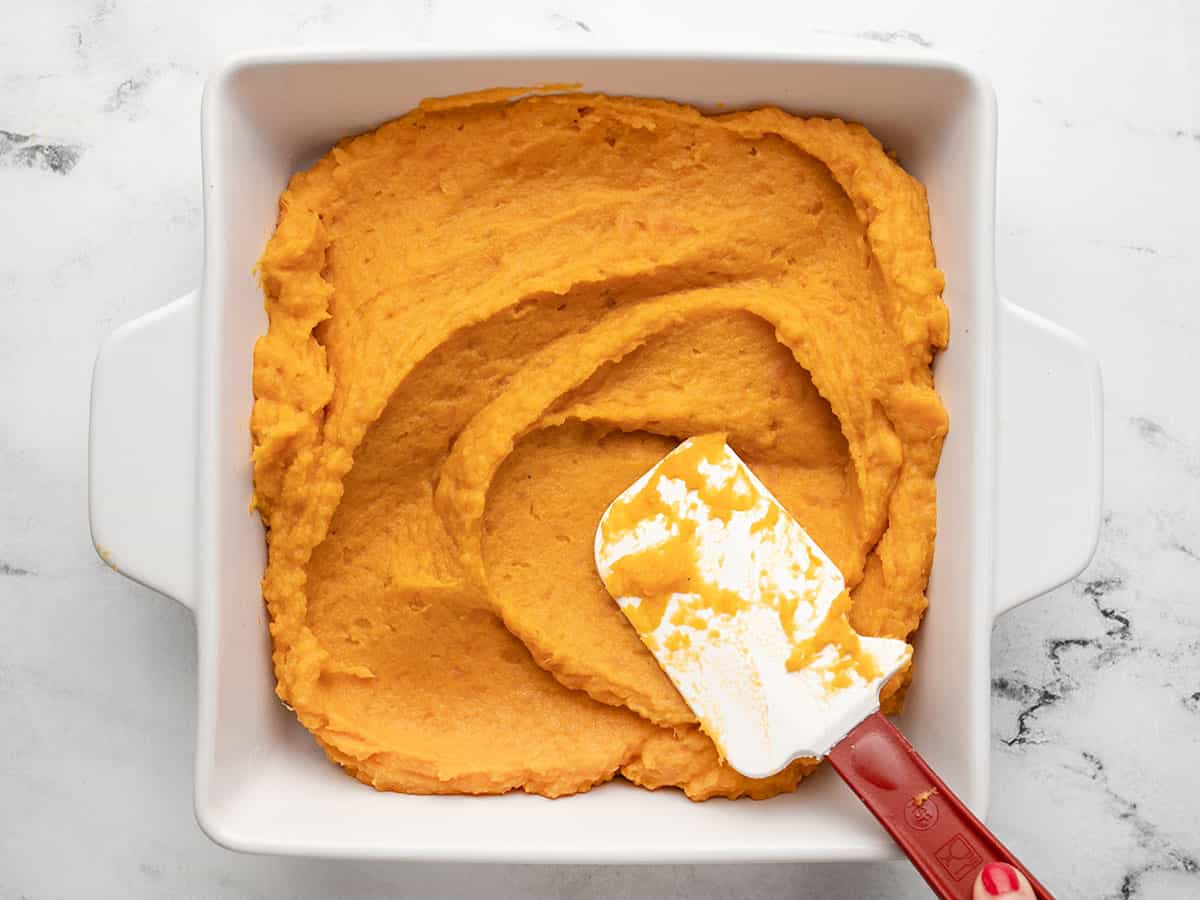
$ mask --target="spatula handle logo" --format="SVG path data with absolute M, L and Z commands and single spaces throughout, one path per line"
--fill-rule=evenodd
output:
M 904 812 L 905 821 L 910 827 L 918 831 L 927 831 L 937 824 L 939 817 L 939 809 L 935 799 L 929 797 L 918 802 L 916 798 L 909 800 L 905 807 Z
M 937 861 L 954 880 L 959 881 L 968 874 L 976 871 L 983 862 L 982 858 L 961 834 L 956 834 L 935 852 L 934 856 Z

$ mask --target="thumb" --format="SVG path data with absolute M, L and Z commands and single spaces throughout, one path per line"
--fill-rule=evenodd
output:
M 976 879 L 973 890 L 973 900 L 991 900 L 991 898 L 1005 898 L 1005 900 L 1034 900 L 1034 894 L 1025 876 L 1012 866 L 1005 863 L 993 862 L 984 866 Z

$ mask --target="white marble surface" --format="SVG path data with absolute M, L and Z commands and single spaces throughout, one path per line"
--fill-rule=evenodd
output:
M 335 3 L 318 0 L 176 3 L 148 0 L 0 1 L 0 386 L 0 721 L 6 740 L 0 767 L 0 898 L 527 896 L 612 897 L 920 897 L 924 888 L 905 866 L 562 868 L 336 863 L 236 856 L 209 843 L 192 821 L 191 792 L 195 670 L 193 623 L 184 609 L 113 575 L 93 556 L 86 521 L 86 440 L 89 376 L 95 350 L 107 331 L 195 286 L 200 270 L 199 98 L 205 73 L 234 50 L 266 45 L 456 40 L 495 43 L 529 40 L 569 45 L 661 42 L 788 46 L 883 42 L 931 47 L 979 64 L 992 75 L 1000 100 L 999 279 L 1006 294 L 1083 335 L 1102 358 L 1106 383 L 1106 522 L 1096 562 L 1078 581 L 1001 619 L 995 632 L 992 825 L 1063 897 L 1184 898 L 1200 896 L 1200 307 L 1200 6 L 1187 0 L 1048 0 L 842 2 L 542 0 Z

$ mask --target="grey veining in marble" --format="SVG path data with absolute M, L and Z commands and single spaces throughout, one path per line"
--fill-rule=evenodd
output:
M 0 763 L 0 898 L 322 897 L 921 897 L 925 889 L 905 865 L 604 868 L 353 864 L 237 856 L 208 843 L 191 818 L 191 788 L 195 706 L 194 627 L 186 610 L 114 576 L 92 554 L 86 522 L 86 440 L 90 370 L 95 350 L 111 328 L 187 292 L 199 279 L 201 246 L 198 108 L 204 75 L 229 53 L 256 46 L 439 41 L 584 45 L 675 44 L 928 47 L 976 63 L 992 75 L 1001 102 L 997 271 L 1005 294 L 1082 335 L 1103 361 L 1106 393 L 1106 499 L 1102 544 L 1092 567 L 1076 581 L 999 619 L 994 635 L 992 825 L 1063 898 L 1193 898 L 1200 892 L 1200 283 L 1200 5 L 1179 0 L 1102 4 L 1073 0 L 810 2 L 683 0 L 433 0 L 367 5 L 310 0 L 192 3 L 110 0 L 10 3 L 0 6 L 0 381 L 0 716 L 7 745 Z

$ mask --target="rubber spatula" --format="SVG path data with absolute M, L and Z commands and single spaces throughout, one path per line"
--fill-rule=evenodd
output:
M 961 802 L 879 710 L 880 689 L 911 660 L 911 647 L 902 640 L 858 635 L 847 621 L 849 599 L 840 570 L 725 442 L 718 433 L 686 440 L 617 497 L 602 516 L 595 540 L 595 561 L 603 583 L 691 708 L 726 762 L 745 776 L 759 778 L 777 773 L 795 759 L 824 757 L 896 841 L 939 897 L 970 898 L 975 874 L 987 863 L 1000 860 L 1022 869 L 1039 898 L 1052 896 Z

